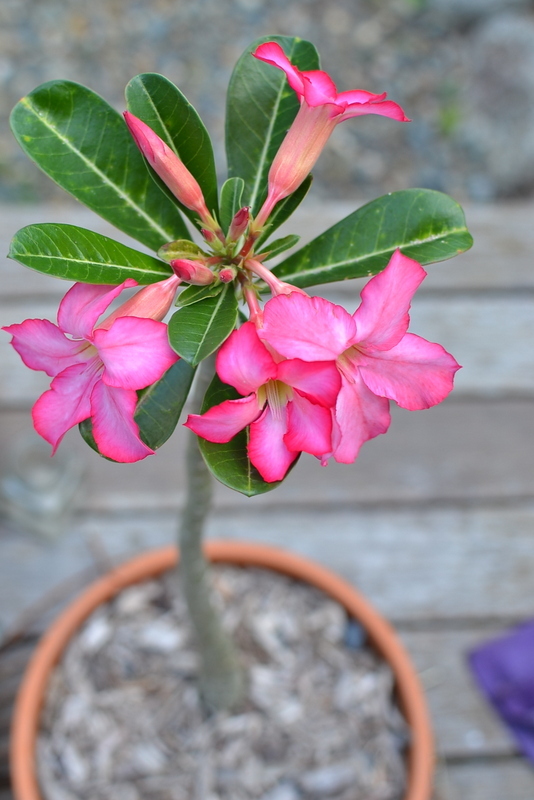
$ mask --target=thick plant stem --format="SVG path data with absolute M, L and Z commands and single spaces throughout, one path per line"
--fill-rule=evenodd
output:
M 201 664 L 199 689 L 203 700 L 209 711 L 232 709 L 239 705 L 244 692 L 244 678 L 233 642 L 222 626 L 220 617 L 212 603 L 209 567 L 202 550 L 202 537 L 206 519 L 210 511 L 213 489 L 213 480 L 205 464 L 199 449 L 196 435 L 188 431 L 189 436 L 186 457 L 187 476 L 186 499 L 179 530 L 180 572 L 191 621 L 196 634 Z M 206 389 L 213 374 L 213 360 L 209 359 L 199 367 L 194 395 L 195 408 L 199 410 Z

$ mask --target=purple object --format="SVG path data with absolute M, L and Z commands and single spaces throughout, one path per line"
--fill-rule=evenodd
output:
M 529 622 L 518 627 L 508 634 L 484 644 L 469 654 L 469 660 L 472 671 L 480 687 L 510 729 L 525 755 L 534 763 L 534 622 Z

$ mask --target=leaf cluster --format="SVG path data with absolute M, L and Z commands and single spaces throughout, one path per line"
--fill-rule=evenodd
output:
M 116 285 L 131 277 L 141 284 L 151 284 L 171 275 L 170 265 L 157 254 L 165 244 L 178 240 L 191 240 L 200 223 L 195 214 L 178 202 L 140 154 L 120 114 L 90 89 L 70 81 L 51 81 L 36 88 L 16 105 L 11 116 L 11 127 L 23 151 L 53 180 L 83 204 L 155 253 L 154 257 L 91 231 L 67 224 L 32 224 L 20 230 L 12 241 L 9 256 L 30 268 L 69 281 Z M 236 64 L 228 89 L 226 127 L 227 180 L 218 192 L 212 142 L 199 115 L 177 87 L 160 74 L 139 74 L 126 87 L 127 109 L 147 123 L 181 159 L 200 184 L 208 206 L 226 232 L 235 213 L 246 204 L 255 215 L 266 197 L 269 167 L 298 110 L 298 99 L 281 71 L 251 57 L 251 53 L 266 37 L 249 46 Z M 290 284 L 301 287 L 373 275 L 384 268 L 396 247 L 423 264 L 445 260 L 469 248 L 472 242 L 460 206 L 444 194 L 424 189 L 412 189 L 383 196 L 359 209 L 277 264 L 273 272 Z M 233 283 L 204 287 L 190 286 L 182 292 L 168 327 L 170 344 L 182 358 L 154 385 L 140 393 L 136 416 L 142 440 L 155 449 L 168 439 L 178 422 L 198 364 L 217 349 L 239 323 L 238 294 Z M 246 431 L 224 446 L 200 440 L 201 449 L 208 466 L 219 480 L 250 497 L 276 487 L 263 481 L 248 459 Z M 270 237 L 301 203 L 312 184 L 310 175 L 295 192 L 277 205 L 256 245 L 267 260 L 297 245 L 298 237 L 290 235 L 269 242 Z M 312 44 L 294 37 L 272 36 L 300 70 L 319 69 L 319 58 Z M 215 376 L 205 399 L 204 410 L 237 395 Z M 82 436 L 96 449 L 89 420 L 81 425 Z

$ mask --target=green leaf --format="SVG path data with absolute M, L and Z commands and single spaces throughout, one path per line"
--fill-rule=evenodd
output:
M 141 439 L 152 449 L 157 449 L 170 437 L 177 425 L 191 386 L 195 370 L 186 360 L 180 359 L 167 370 L 160 380 L 140 392 L 140 396 L 138 401 L 134 418 L 139 426 Z
M 218 215 L 217 183 L 213 150 L 209 134 L 195 109 L 173 83 L 161 75 L 154 73 L 144 73 L 133 78 L 126 87 L 125 93 L 129 111 L 149 125 L 178 156 L 198 182 L 202 190 L 208 209 Z M 196 224 L 198 214 L 179 204 L 183 212 Z
M 174 314 L 169 323 L 169 341 L 174 350 L 191 364 L 195 366 L 219 347 L 234 329 L 237 318 L 237 301 L 232 284 L 226 284 L 218 295 L 214 297 L 209 297 L 180 309 Z
M 123 231 L 155 251 L 165 242 L 181 238 L 189 238 L 188 231 L 175 204 L 165 197 L 152 180 L 142 157 L 121 116 L 99 96 L 84 86 L 68 81 L 51 81 L 38 87 L 19 102 L 14 108 L 10 119 L 13 132 L 22 149 L 48 175 L 63 188 L 102 217 Z
M 306 196 L 312 184 L 312 175 L 309 175 L 295 192 L 278 203 L 268 220 L 267 224 L 262 233 L 256 241 L 255 249 L 262 245 L 274 232 L 279 227 L 291 216 Z
M 140 284 L 150 284 L 167 278 L 172 272 L 165 263 L 100 234 L 68 224 L 44 223 L 26 226 L 16 233 L 10 245 L 9 257 L 35 270 L 64 279 L 89 283 L 117 285 L 121 283 L 127 278 L 133 278 Z
M 199 437 L 199 446 L 205 461 L 211 473 L 222 483 L 232 489 L 250 497 L 268 492 L 280 485 L 281 481 L 269 483 L 265 482 L 259 473 L 249 460 L 247 452 L 248 438 L 248 427 L 227 443 L 221 444 L 213 443 Z M 212 381 L 205 396 L 201 413 L 205 413 L 208 409 L 225 401 L 241 397 L 234 388 L 223 383 L 216 375 Z
M 275 240 L 269 244 L 265 252 L 269 254 L 262 260 L 268 260 L 296 245 L 300 241 L 300 236 L 292 234 L 285 237 Z
M 172 434 L 177 425 L 194 377 L 195 369 L 181 358 L 167 370 L 160 380 L 140 392 L 134 418 L 139 427 L 139 435 L 143 442 L 154 450 L 162 446 Z M 91 419 L 86 419 L 79 424 L 79 429 L 83 438 L 90 447 L 100 455 L 110 461 L 115 461 L 101 454 L 95 441 L 93 434 Z
M 472 238 L 467 229 L 463 210 L 451 197 L 436 191 L 423 189 L 409 189 L 384 196 L 367 204 L 332 227 L 274 268 L 273 273 L 294 285 L 304 287 L 323 283 L 373 275 L 385 268 L 394 250 L 399 247 L 405 255 L 425 264 L 448 259 L 472 247 Z
M 299 101 L 295 92 L 288 85 L 284 72 L 255 58 L 251 54 L 262 42 L 275 41 L 281 45 L 291 62 L 301 70 L 313 70 L 319 68 L 318 56 L 313 44 L 294 37 L 273 36 L 261 38 L 248 47 L 237 63 L 230 81 L 227 98 L 226 147 L 230 177 L 241 176 L 245 182 L 243 205 L 251 206 L 252 215 L 256 215 L 266 195 L 268 173 L 271 163 L 299 109 Z
M 214 297 L 220 294 L 224 285 L 223 283 L 213 283 L 207 286 L 199 286 L 191 285 L 184 289 L 179 295 L 176 301 L 176 306 L 184 306 L 191 305 L 207 298 Z
M 236 213 L 243 207 L 242 202 L 242 197 L 244 189 L 244 182 L 242 178 L 234 177 L 227 180 L 223 185 L 221 189 L 220 208 L 220 223 L 224 233 L 227 233 L 231 223 Z

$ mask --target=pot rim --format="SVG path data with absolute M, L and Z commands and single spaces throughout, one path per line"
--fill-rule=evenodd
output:
M 208 541 L 204 547 L 208 559 L 214 563 L 227 562 L 237 565 L 266 568 L 309 583 L 339 602 L 365 629 L 373 646 L 389 664 L 394 674 L 398 699 L 411 731 L 411 740 L 408 750 L 408 786 L 403 800 L 430 800 L 434 763 L 433 735 L 425 697 L 418 676 L 407 652 L 391 626 L 351 584 L 328 569 L 306 558 L 269 545 L 237 541 Z M 10 760 L 13 793 L 17 800 L 43 800 L 37 784 L 35 751 L 40 715 L 50 675 L 69 640 L 82 623 L 99 605 L 108 601 L 124 588 L 155 576 L 176 566 L 179 560 L 177 548 L 170 546 L 141 554 L 125 562 L 88 586 L 55 620 L 41 639 L 27 667 L 16 698 L 11 729 Z

